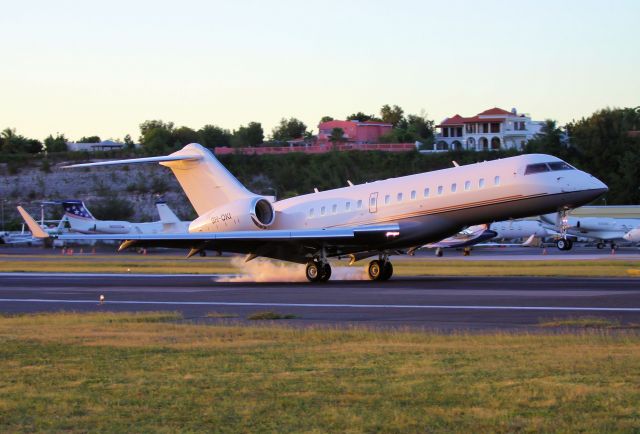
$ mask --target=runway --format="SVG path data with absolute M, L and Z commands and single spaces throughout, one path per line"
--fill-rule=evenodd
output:
M 544 319 L 584 316 L 615 318 L 624 323 L 640 323 L 640 280 L 619 278 L 444 277 L 395 278 L 388 282 L 377 283 L 366 281 L 331 281 L 326 284 L 290 283 L 216 283 L 217 276 L 187 275 L 143 275 L 24 273 L 1 273 L 0 278 L 0 312 L 7 313 L 57 311 L 139 311 L 160 310 L 181 311 L 186 318 L 203 321 L 214 321 L 206 317 L 211 312 L 234 314 L 237 318 L 224 320 L 243 323 L 251 313 L 268 310 L 286 314 L 295 314 L 298 318 L 285 322 L 290 325 L 331 325 L 346 326 L 354 324 L 389 327 L 414 327 L 445 330 L 488 330 L 539 329 L 538 323 Z M 106 302 L 100 306 L 97 300 L 104 294 Z

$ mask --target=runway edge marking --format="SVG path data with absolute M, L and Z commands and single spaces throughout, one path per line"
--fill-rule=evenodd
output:
M 640 312 L 640 307 L 601 307 L 551 306 L 481 306 L 459 305 L 389 305 L 367 304 L 339 304 L 307 303 L 229 302 L 164 301 L 112 300 L 103 302 L 102 306 L 119 304 L 124 305 L 170 305 L 203 306 L 272 307 L 294 307 L 311 308 L 315 307 L 326 308 L 356 308 L 369 309 L 373 308 L 386 309 L 423 309 L 476 310 L 506 310 L 553 311 L 592 311 L 615 312 Z M 0 302 L 47 303 L 92 304 L 99 304 L 97 300 L 75 300 L 53 299 L 10 299 L 2 298 Z

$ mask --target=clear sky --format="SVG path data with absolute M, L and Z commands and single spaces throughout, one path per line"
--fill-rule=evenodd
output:
M 530 113 L 534 119 L 554 118 L 563 124 L 605 107 L 634 107 L 640 105 L 640 0 L 560 0 L 516 1 L 486 0 L 305 1 L 295 0 L 249 1 L 139 0 L 79 1 L 4 1 L 0 13 L 0 128 L 15 127 L 18 133 L 40 139 L 57 131 L 74 140 L 84 135 L 119 138 L 128 133 L 137 140 L 141 121 L 158 118 L 197 129 L 210 122 L 231 130 L 251 121 L 260 121 L 268 134 L 281 117 L 297 117 L 314 129 L 323 114 L 341 119 L 356 111 L 376 113 L 383 104 L 398 104 L 408 113 L 424 112 L 436 122 L 456 113 L 471 115 L 494 106 Z

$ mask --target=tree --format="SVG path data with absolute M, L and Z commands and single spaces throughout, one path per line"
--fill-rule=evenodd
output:
M 334 148 L 337 144 L 347 141 L 344 135 L 344 130 L 341 128 L 333 128 L 329 137 L 329 141 L 333 144 Z
M 172 136 L 173 141 L 175 147 L 181 147 L 186 145 L 190 143 L 199 143 L 199 137 L 198 133 L 194 130 L 186 126 L 182 126 L 174 130 Z
M 124 142 L 126 149 L 127 149 L 131 150 L 135 148 L 135 144 L 129 134 L 126 134 L 124 138 Z
M 553 155 L 566 160 L 569 157 L 568 148 L 565 144 L 563 131 L 558 127 L 556 121 L 549 119 L 547 119 L 538 134 L 532 139 L 528 141 L 525 147 L 525 151 L 528 153 L 540 153 Z
M 359 111 L 359 112 L 347 116 L 346 120 L 355 120 L 360 122 L 373 121 L 380 121 L 380 119 L 375 117 L 375 115 L 368 115 L 364 113 Z
M 391 108 L 387 103 L 380 109 L 380 114 L 383 122 L 392 124 L 395 127 L 399 125 L 404 119 L 404 112 L 399 106 L 395 105 Z
M 257 122 L 251 122 L 246 126 L 240 126 L 237 130 L 233 132 L 232 143 L 233 147 L 254 147 L 263 143 L 264 139 L 264 133 L 261 124 Z
M 308 127 L 301 121 L 293 117 L 288 119 L 282 118 L 279 125 L 274 128 L 272 132 L 272 139 L 276 141 L 285 141 L 303 137 Z
M 151 153 L 163 153 L 175 144 L 173 133 L 174 124 L 171 122 L 166 123 L 160 120 L 148 120 L 140 124 L 140 129 L 141 135 L 139 140 L 142 146 Z
M 66 137 L 62 134 L 57 134 L 56 136 L 50 135 L 46 138 L 44 142 L 44 147 L 47 153 L 57 152 L 65 152 L 68 150 L 67 145 L 67 141 Z
M 334 120 L 334 118 L 330 116 L 324 116 L 320 119 L 320 123 L 322 123 L 332 121 Z
M 202 127 L 198 132 L 200 139 L 200 143 L 204 146 L 209 148 L 213 148 L 221 146 L 230 146 L 231 140 L 232 135 L 230 131 L 214 125 L 209 124 Z
M 91 136 L 87 137 L 83 137 L 78 140 L 78 143 L 100 143 L 101 141 L 100 137 L 98 136 Z

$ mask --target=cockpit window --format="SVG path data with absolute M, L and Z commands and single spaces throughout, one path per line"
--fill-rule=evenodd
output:
M 574 168 L 570 165 L 563 161 L 559 162 L 553 162 L 547 163 L 552 171 L 567 170 L 574 170 Z
M 527 166 L 525 170 L 525 175 L 533 174 L 551 171 L 572 170 L 576 169 L 564 161 L 555 161 L 557 162 L 542 163 L 532 164 Z
M 525 175 L 526 175 L 539 173 L 551 171 L 550 170 L 546 163 L 539 163 L 535 164 L 532 164 L 527 166 L 525 171 Z

